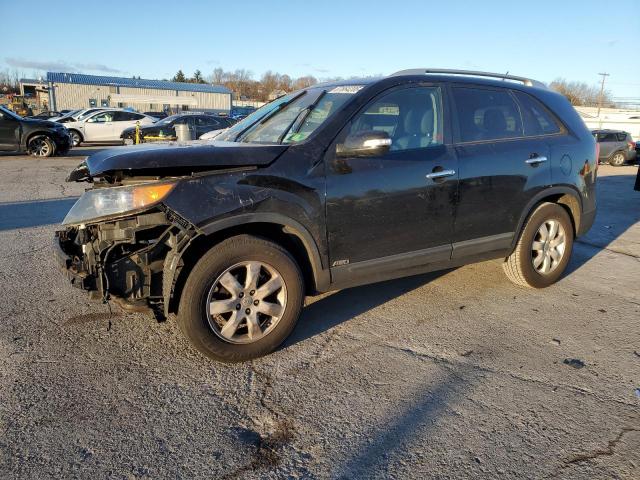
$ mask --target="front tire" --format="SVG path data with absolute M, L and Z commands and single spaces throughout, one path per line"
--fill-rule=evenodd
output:
M 532 213 L 523 228 L 515 248 L 511 255 L 504 260 L 503 268 L 508 278 L 517 285 L 534 288 L 544 288 L 556 282 L 562 275 L 570 259 L 574 237 L 573 225 L 568 213 L 562 206 L 552 203 L 543 203 Z
M 299 267 L 291 255 L 279 245 L 264 239 L 248 235 L 240 235 L 228 239 L 215 246 L 200 259 L 187 278 L 179 305 L 178 323 L 183 333 L 198 351 L 209 358 L 225 362 L 235 362 L 253 359 L 271 353 L 285 340 L 294 328 L 300 313 L 304 296 L 304 283 Z
M 46 135 L 36 135 L 30 139 L 29 139 L 27 147 L 29 154 L 36 157 L 40 157 L 44 158 L 53 156 L 55 152 L 55 143 Z
M 625 162 L 625 157 L 623 153 L 621 152 L 615 152 L 612 156 L 609 161 L 610 165 L 618 167 L 618 166 L 622 166 Z

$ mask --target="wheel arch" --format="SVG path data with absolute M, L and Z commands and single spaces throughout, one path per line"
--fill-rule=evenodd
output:
M 318 246 L 310 232 L 298 222 L 283 215 L 275 214 L 246 214 L 215 221 L 200 228 L 202 234 L 195 238 L 181 256 L 183 263 L 182 268 L 177 272 L 170 303 L 166 308 L 167 312 L 176 312 L 185 282 L 190 272 L 204 253 L 220 242 L 236 235 L 247 234 L 271 240 L 284 248 L 294 257 L 302 272 L 305 283 L 305 293 L 310 294 L 327 290 L 330 283 L 329 270 L 323 266 Z
M 522 214 L 513 237 L 510 252 L 514 250 L 525 224 L 527 220 L 539 205 L 546 202 L 555 203 L 563 207 L 569 215 L 573 226 L 574 236 L 580 231 L 580 223 L 582 219 L 582 202 L 580 195 L 575 187 L 566 185 L 552 187 L 540 192 L 529 201 Z
M 54 149 L 56 145 L 56 144 L 52 137 L 51 132 L 44 130 L 35 130 L 37 131 L 29 132 L 27 135 L 25 139 L 25 143 L 24 144 L 27 148 L 29 143 L 34 137 L 39 136 L 45 136 L 51 140 L 54 145 Z

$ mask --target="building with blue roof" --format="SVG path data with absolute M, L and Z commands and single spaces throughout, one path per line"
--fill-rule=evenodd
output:
M 232 105 L 232 92 L 224 86 L 216 85 L 175 82 L 168 81 L 91 75 L 76 73 L 48 72 L 46 78 L 49 95 L 49 106 L 51 110 L 72 109 L 93 107 L 130 108 L 140 111 L 191 111 L 221 113 L 229 113 Z

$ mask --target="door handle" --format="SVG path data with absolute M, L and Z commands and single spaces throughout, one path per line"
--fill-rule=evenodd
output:
M 455 170 L 442 170 L 434 172 L 433 172 L 426 175 L 426 178 L 433 180 L 434 180 L 455 175 Z
M 545 156 L 536 156 L 525 160 L 525 163 L 531 165 L 535 165 L 549 161 L 547 160 L 549 159 Z

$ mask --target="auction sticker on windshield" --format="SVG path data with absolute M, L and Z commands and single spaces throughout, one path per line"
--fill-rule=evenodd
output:
M 340 86 L 336 87 L 329 91 L 328 92 L 328 93 L 337 94 L 354 94 L 361 90 L 364 86 L 362 85 L 347 85 L 345 86 Z

